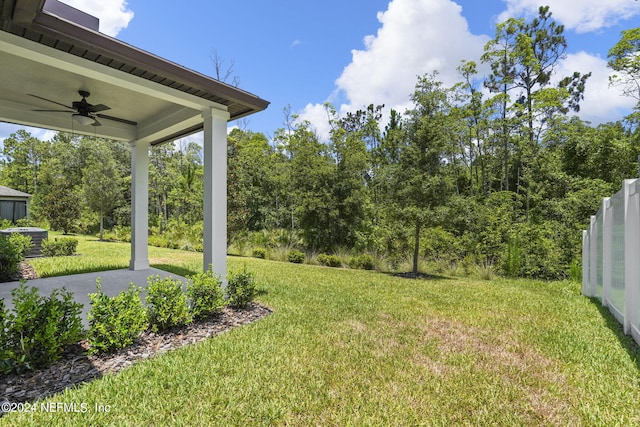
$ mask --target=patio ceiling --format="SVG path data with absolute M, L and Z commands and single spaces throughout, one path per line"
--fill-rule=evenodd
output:
M 96 31 L 98 22 L 92 17 L 54 0 L 0 0 L 0 121 L 69 132 L 94 135 L 107 138 L 156 144 L 176 139 L 201 130 L 203 126 L 202 112 L 212 108 L 228 111 L 232 120 L 263 110 L 269 103 L 256 96 L 126 44 Z M 72 119 L 72 113 L 38 112 L 34 109 L 64 109 L 64 107 L 30 95 L 35 95 L 69 106 L 75 101 L 80 101 L 79 90 L 90 92 L 89 104 L 105 104 L 111 108 L 101 113 L 135 122 L 135 125 L 99 118 L 101 126 L 82 125 Z

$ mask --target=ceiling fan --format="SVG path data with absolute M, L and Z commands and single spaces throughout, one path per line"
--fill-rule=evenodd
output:
M 90 95 L 89 91 L 79 90 L 78 93 L 83 98 L 79 101 L 73 101 L 71 106 L 66 105 L 34 94 L 29 94 L 30 96 L 56 104 L 66 108 L 66 110 L 37 109 L 31 111 L 48 112 L 55 112 L 72 113 L 72 119 L 83 125 L 101 126 L 101 123 L 96 119 L 99 118 L 109 120 L 132 125 L 137 125 L 137 122 L 103 114 L 100 114 L 101 111 L 109 110 L 111 108 L 103 104 L 93 105 L 88 103 L 86 100 Z

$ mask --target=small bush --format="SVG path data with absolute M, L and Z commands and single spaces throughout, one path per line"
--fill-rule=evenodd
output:
M 263 248 L 256 248 L 252 250 L 252 255 L 254 258 L 265 259 L 267 254 L 265 249 Z
M 257 292 L 255 280 L 253 273 L 246 271 L 246 265 L 242 272 L 238 273 L 230 273 L 227 288 L 227 294 L 230 306 L 242 308 L 247 306 L 254 298 Z
M 5 351 L 13 360 L 3 362 L 4 366 L 11 365 L 10 370 L 19 371 L 26 369 L 37 369 L 46 367 L 60 358 L 66 346 L 75 343 L 81 339 L 83 334 L 80 316 L 82 305 L 74 301 L 73 295 L 64 288 L 60 290 L 56 289 L 47 297 L 39 296 L 36 287 L 28 288 L 23 284 L 11 292 L 14 306 L 13 313 L 5 319 Z
M 341 260 L 335 255 L 334 255 L 321 254 L 317 256 L 317 261 L 322 265 L 332 267 L 341 267 L 342 265 Z
M 88 315 L 89 325 L 88 339 L 91 353 L 110 352 L 130 345 L 148 326 L 147 311 L 140 298 L 141 288 L 131 283 L 127 291 L 123 291 L 114 297 L 110 297 L 102 292 L 100 277 L 96 281 L 96 292 L 89 294 L 92 306 Z
M 362 254 L 362 255 L 355 257 L 350 260 L 349 265 L 352 268 L 368 270 L 373 270 L 375 267 L 375 261 L 372 255 L 366 254 Z
M 166 330 L 172 327 L 185 325 L 191 322 L 192 318 L 187 303 L 187 297 L 182 288 L 183 284 L 180 280 L 169 277 L 163 278 L 159 276 L 149 276 L 147 291 L 147 302 L 149 305 L 149 318 L 151 329 L 155 332 Z
M 5 375 L 10 373 L 14 369 L 13 362 L 16 359 L 9 345 L 9 329 L 10 325 L 9 320 L 9 313 L 5 305 L 4 300 L 0 300 L 0 375 Z
M 131 242 L 131 227 L 127 226 L 116 226 L 113 228 L 113 232 L 115 236 L 118 241 L 127 242 Z
M 302 252 L 298 250 L 292 250 L 288 252 L 287 257 L 288 261 L 292 263 L 303 263 L 305 260 L 305 254 Z
M 218 312 L 225 306 L 224 292 L 222 286 L 222 282 L 220 278 L 214 275 L 210 266 L 207 272 L 200 273 L 195 275 L 189 276 L 190 281 L 187 286 L 187 294 L 190 304 L 189 303 L 191 315 L 195 319 L 200 319 L 209 317 Z
M 29 255 L 29 251 L 30 252 L 34 245 L 31 236 L 25 235 L 18 233 L 12 233 L 9 237 L 9 241 L 21 254 L 23 258 Z
M 14 279 L 18 272 L 20 263 L 24 258 L 22 248 L 13 243 L 10 237 L 4 235 L 0 235 L 0 282 L 10 281 Z
M 75 254 L 78 244 L 78 240 L 74 238 L 55 238 L 53 241 L 49 239 L 44 239 L 41 244 L 42 248 L 41 253 L 45 256 L 70 256 Z

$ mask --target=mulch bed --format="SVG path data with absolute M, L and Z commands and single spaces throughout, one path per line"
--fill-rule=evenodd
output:
M 61 359 L 46 369 L 7 376 L 0 379 L 0 400 L 16 403 L 28 402 L 47 397 L 71 387 L 94 380 L 106 374 L 118 372 L 138 361 L 218 335 L 231 329 L 260 319 L 270 314 L 271 310 L 255 302 L 243 309 L 236 309 L 228 307 L 214 317 L 163 333 L 144 332 L 134 344 L 114 354 L 91 356 L 87 354 L 88 342 L 84 341 L 68 349 Z

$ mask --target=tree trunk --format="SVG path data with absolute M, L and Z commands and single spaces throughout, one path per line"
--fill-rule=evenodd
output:
M 421 224 L 420 220 L 416 220 L 415 235 L 415 242 L 413 258 L 413 268 L 412 272 L 415 274 L 419 273 L 418 272 L 419 247 L 420 241 L 420 236 Z
M 99 215 L 100 221 L 100 230 L 99 241 L 103 241 L 103 230 L 104 232 L 103 225 L 103 214 L 101 211 Z

